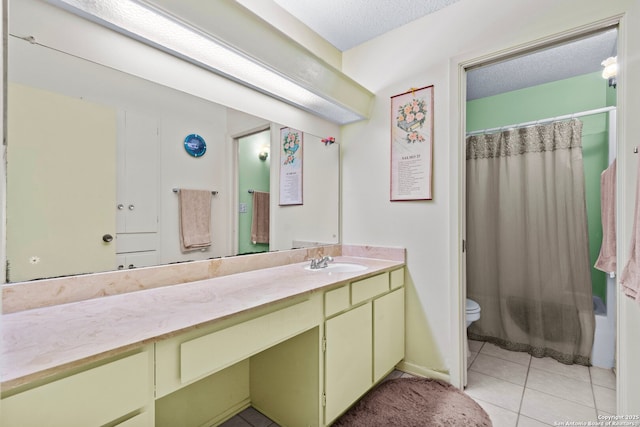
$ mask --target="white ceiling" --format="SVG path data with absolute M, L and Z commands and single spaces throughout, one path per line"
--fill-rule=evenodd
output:
M 341 51 L 347 50 L 387 32 L 419 18 L 439 10 L 460 0 L 274 0 L 274 2 L 293 15 Z
M 341 51 L 347 50 L 412 21 L 451 5 L 460 0 L 272 0 Z M 617 30 L 611 30 L 573 42 L 529 54 L 521 57 L 475 69 L 467 73 L 467 98 L 471 100 L 602 70 L 601 62 L 609 56 L 615 56 L 617 51 Z

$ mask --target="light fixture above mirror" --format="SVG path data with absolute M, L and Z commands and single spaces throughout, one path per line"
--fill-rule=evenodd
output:
M 343 75 L 338 70 L 326 68 L 321 72 L 315 71 L 319 76 L 318 81 L 309 81 L 308 76 L 302 78 L 290 70 L 278 69 L 277 65 L 266 63 L 237 48 L 221 40 L 209 32 L 164 11 L 148 2 L 139 2 L 131 0 L 104 0 L 100 2 L 85 0 L 47 0 L 52 4 L 175 56 L 290 104 L 339 124 L 345 124 L 365 119 L 369 101 L 373 98 L 372 94 Z M 318 86 L 324 82 L 335 82 L 341 80 L 348 85 L 359 94 L 363 101 L 364 108 L 351 108 L 342 100 L 336 100 L 333 88 Z

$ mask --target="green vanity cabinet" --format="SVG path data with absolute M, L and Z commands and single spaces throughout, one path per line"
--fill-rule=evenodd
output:
M 93 426 L 148 427 L 153 425 L 153 348 L 146 348 L 142 351 L 101 364 L 7 397 L 3 398 L 0 424 L 4 427 L 40 427 L 44 426 L 87 427 Z
M 92 358 L 60 371 L 51 378 L 35 380 L 2 393 L 0 424 L 4 427 L 76 426 L 117 427 L 160 427 L 217 425 L 251 405 L 283 426 L 328 426 L 393 369 L 404 358 L 404 267 L 350 282 L 344 280 L 322 290 L 301 293 L 275 303 L 236 313 L 215 321 L 159 337 L 145 345 L 117 355 L 114 351 L 104 359 Z
M 404 357 L 404 269 L 399 269 L 357 281 L 325 293 L 324 370 L 324 424 L 329 425 L 395 367 Z
M 372 310 L 371 302 L 354 309 L 326 321 L 325 328 L 326 347 L 325 356 L 325 419 L 327 423 L 334 419 L 371 387 L 372 383 Z
M 388 294 L 373 301 L 373 326 L 374 382 L 379 381 L 393 369 L 398 362 L 404 358 L 405 339 L 404 328 L 404 288 L 400 288 Z

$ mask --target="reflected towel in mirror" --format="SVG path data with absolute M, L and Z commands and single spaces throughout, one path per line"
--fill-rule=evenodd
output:
M 202 249 L 211 246 L 211 235 L 210 231 L 211 215 L 211 201 L 212 195 L 210 190 L 199 190 L 179 189 L 180 236 L 182 251 L 188 251 Z
M 260 243 L 269 243 L 269 216 L 270 194 L 267 192 L 253 191 L 252 223 L 251 228 L 251 240 L 253 244 Z

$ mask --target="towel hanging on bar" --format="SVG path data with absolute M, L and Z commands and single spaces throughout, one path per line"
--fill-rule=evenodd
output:
M 268 244 L 269 242 L 269 225 L 270 217 L 269 219 L 270 207 L 270 195 L 268 192 L 254 191 L 253 194 L 252 219 L 251 232 L 251 240 L 253 244 L 261 243 Z
M 210 231 L 211 215 L 211 203 L 212 193 L 207 190 L 196 190 L 180 189 L 179 193 L 180 237 L 181 245 L 183 251 L 188 251 L 204 249 L 211 246 L 211 235 Z

